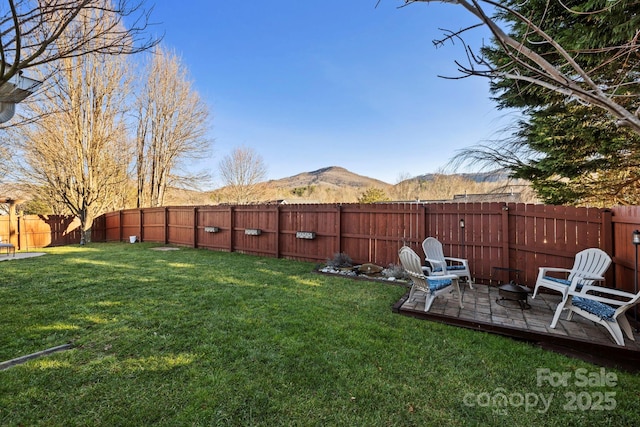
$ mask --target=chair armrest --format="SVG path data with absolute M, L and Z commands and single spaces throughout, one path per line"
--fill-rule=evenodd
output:
M 569 295 L 573 296 L 578 297 L 588 300 L 596 301 L 610 305 L 617 306 L 622 306 L 628 303 L 628 301 L 624 301 L 608 298 L 587 294 L 578 294 L 574 293 Z
M 438 260 L 427 258 L 425 258 L 425 261 L 432 265 L 432 273 L 434 273 L 437 268 L 440 268 L 444 273 L 446 270 L 446 262 L 445 262 Z
M 457 275 L 451 274 L 444 274 L 446 275 L 441 275 L 427 276 L 427 279 L 441 280 L 445 279 L 454 280 L 459 280 L 459 278 Z
M 468 262 L 468 260 L 466 259 L 451 257 L 445 257 L 445 261 L 449 261 L 461 263 L 466 265 Z
M 596 301 L 616 306 L 621 306 L 626 304 L 637 295 L 632 293 L 615 289 L 591 285 L 584 285 L 582 289 L 578 292 L 569 292 L 569 295 Z M 589 292 L 597 292 L 601 294 L 616 296 L 627 298 L 627 300 L 622 300 L 609 298 L 602 296 L 590 294 Z
M 568 288 L 568 293 L 576 292 L 576 288 L 580 283 L 580 282 L 584 280 L 591 281 L 603 281 L 606 279 L 601 276 L 585 276 L 575 275 L 572 280 Z M 582 290 L 586 287 L 595 287 L 605 289 L 611 289 L 600 286 L 582 284 L 580 289 Z
M 539 272 L 542 272 L 543 274 L 549 272 L 554 272 L 571 273 L 571 271 L 573 270 L 564 268 L 548 267 L 539 267 Z
M 429 275 L 415 273 L 411 271 L 406 271 L 406 272 L 410 277 L 414 277 L 427 280 L 431 279 L 438 280 L 457 280 L 460 278 L 456 275 L 452 274 L 441 275 L 427 276 Z
M 412 271 L 406 270 L 405 269 L 406 274 L 411 278 L 416 278 L 426 280 L 428 276 L 424 274 L 419 274 Z
M 571 295 L 588 298 L 598 297 L 599 298 L 603 298 L 595 295 L 589 294 L 589 292 L 596 292 L 609 295 L 618 296 L 630 299 L 634 298 L 637 295 L 626 291 L 599 286 L 591 285 L 584 285 L 579 292 L 570 292 Z M 620 304 L 624 304 L 625 302 L 618 300 L 613 300 Z
M 584 280 L 599 281 L 603 281 L 606 279 L 602 276 L 597 276 L 593 275 L 586 276 L 576 275 L 576 279 L 575 277 L 574 280 Z M 588 286 L 592 286 L 594 285 L 590 285 Z

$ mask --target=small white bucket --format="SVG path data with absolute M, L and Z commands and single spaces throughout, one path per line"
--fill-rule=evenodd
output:
M 137 236 L 129 236 L 130 242 L 131 243 L 133 244 L 134 243 L 137 241 Z

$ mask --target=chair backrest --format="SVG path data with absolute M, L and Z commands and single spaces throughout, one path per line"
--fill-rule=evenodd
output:
M 595 248 L 588 248 L 576 254 L 574 264 L 569 275 L 568 280 L 572 280 L 575 275 L 587 277 L 592 276 L 603 276 L 606 271 L 609 267 L 612 261 L 609 255 L 601 249 Z M 594 281 L 584 281 L 588 284 L 592 283 Z
M 402 246 L 399 251 L 399 257 L 402 265 L 409 275 L 414 284 L 419 288 L 429 289 L 429 286 L 423 272 L 420 257 L 416 254 L 414 250 L 407 246 Z
M 423 241 L 422 245 L 426 258 L 431 259 L 438 261 L 445 262 L 445 258 L 442 243 L 434 237 L 428 237 Z

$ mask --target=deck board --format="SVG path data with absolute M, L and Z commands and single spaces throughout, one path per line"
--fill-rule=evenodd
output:
M 428 313 L 424 313 L 424 295 L 417 292 L 414 301 L 408 301 L 408 292 L 392 307 L 395 313 L 501 335 L 530 342 L 547 349 L 603 366 L 614 367 L 635 372 L 640 372 L 640 333 L 634 328 L 635 342 L 625 337 L 625 346 L 616 345 L 607 329 L 575 314 L 570 322 L 563 313 L 555 329 L 549 327 L 560 298 L 560 294 L 540 293 L 534 300 L 529 296 L 527 300 L 531 308 L 522 309 L 516 301 L 499 301 L 498 285 L 474 284 L 474 289 L 470 289 L 467 285 L 461 284 L 462 297 L 464 308 L 460 308 L 457 303 L 457 297 L 454 292 L 437 297 Z

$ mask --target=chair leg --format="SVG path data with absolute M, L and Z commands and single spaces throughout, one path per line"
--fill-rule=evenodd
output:
M 560 301 L 557 306 L 554 315 L 552 322 L 550 326 L 551 328 L 555 328 L 563 310 L 568 309 L 567 320 L 569 321 L 572 319 L 573 313 L 571 306 L 572 297 L 567 296 Z
M 556 329 L 555 328 L 563 310 L 565 307 L 565 301 L 561 301 L 558 305 L 555 312 L 552 322 L 550 326 L 552 329 Z M 566 319 L 569 320 L 571 319 Z
M 535 298 L 537 295 L 540 285 L 542 278 L 543 280 L 544 274 L 544 273 L 542 269 L 539 269 L 538 274 L 536 280 L 536 284 L 534 288 L 534 293 L 533 291 L 532 299 L 536 299 Z
M 536 296 L 538 291 L 539 285 L 537 285 L 534 287 L 534 291 L 533 294 L 531 298 L 534 299 L 535 299 Z
M 458 297 L 459 306 L 461 309 L 465 307 L 463 307 L 462 299 L 462 295 L 460 290 L 459 281 L 456 280 L 454 284 Z
M 600 323 L 609 331 L 613 338 L 616 343 L 621 346 L 624 346 L 624 340 L 621 329 L 617 322 L 609 322 L 605 320 Z
M 571 321 L 573 317 L 574 312 L 569 307 L 569 312 L 567 314 L 566 320 Z
M 415 285 L 412 284 L 411 288 L 410 289 L 410 293 L 408 299 L 408 301 L 413 301 L 415 298 L 414 294 L 416 289 Z
M 618 318 L 618 323 L 627 336 L 630 340 L 635 341 L 635 336 L 634 338 L 633 332 L 628 320 L 623 312 Z
M 428 312 L 432 304 L 435 299 L 435 295 L 430 293 L 430 294 L 427 295 L 425 301 L 425 312 Z

